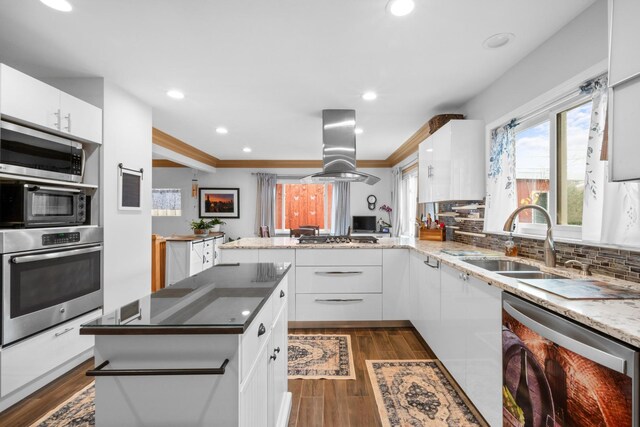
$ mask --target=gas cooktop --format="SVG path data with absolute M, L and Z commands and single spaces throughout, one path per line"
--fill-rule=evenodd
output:
M 378 243 L 378 239 L 373 236 L 350 236 L 299 236 L 299 244 L 338 244 L 359 243 L 374 244 Z

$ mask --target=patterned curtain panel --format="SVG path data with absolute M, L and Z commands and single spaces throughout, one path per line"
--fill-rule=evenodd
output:
M 515 159 L 515 132 L 516 122 L 513 120 L 504 126 L 493 130 L 490 145 L 490 153 L 488 161 L 488 169 L 486 199 L 485 231 L 490 232 L 502 231 L 505 222 L 510 213 L 517 207 L 518 203 L 516 192 Z
M 607 161 L 601 161 L 607 111 L 607 77 L 603 76 L 585 84 L 580 88 L 583 92 L 592 94 L 592 109 L 587 154 L 587 161 L 583 207 L 582 238 L 587 241 L 634 246 L 640 246 L 640 183 L 619 183 L 609 182 Z M 610 142 L 615 145 L 615 140 Z
M 391 216 L 392 218 L 391 225 L 392 223 L 391 236 L 396 237 L 400 235 L 402 231 L 401 228 L 401 220 L 403 215 L 402 210 L 403 205 L 402 200 L 402 192 L 403 188 L 402 171 L 400 167 L 394 167 L 392 170 L 392 186 L 391 203 L 392 211 Z
M 257 192 L 255 226 L 254 230 L 257 235 L 259 235 L 259 230 L 261 226 L 268 226 L 272 236 L 275 234 L 275 202 L 277 177 L 275 174 L 261 173 L 257 173 Z
M 181 189 L 152 189 L 152 216 L 181 216 Z
M 351 223 L 350 204 L 350 182 L 333 182 L 332 207 L 332 223 L 331 234 L 336 235 L 342 235 L 346 234 Z

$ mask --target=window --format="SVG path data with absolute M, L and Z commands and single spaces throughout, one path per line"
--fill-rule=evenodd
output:
M 519 124 L 515 130 L 516 144 L 515 152 L 517 197 L 519 204 L 535 204 L 548 209 L 559 234 L 565 237 L 580 237 L 580 227 L 582 223 L 582 217 L 587 148 L 592 102 L 577 98 L 558 107 Z M 541 232 L 544 227 L 536 224 L 546 224 L 544 217 L 540 212 L 527 210 L 519 214 L 519 231 L 526 233 Z
M 409 172 L 403 173 L 402 184 L 402 189 L 400 201 L 401 207 L 401 214 L 399 236 L 415 237 L 415 226 L 417 211 L 417 197 L 418 181 L 417 168 L 413 168 Z
M 306 225 L 318 226 L 322 232 L 330 232 L 331 226 L 332 184 L 303 184 L 297 183 L 278 182 L 276 186 L 276 231 L 283 232 Z
M 181 189 L 152 189 L 152 216 L 181 216 Z

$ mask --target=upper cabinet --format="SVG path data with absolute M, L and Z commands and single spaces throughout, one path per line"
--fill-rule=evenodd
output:
M 451 200 L 481 200 L 485 194 L 485 165 L 484 122 L 476 120 L 452 120 L 422 142 L 419 146 L 419 203 Z
M 636 160 L 640 157 L 640 140 L 635 126 L 640 120 L 640 67 L 640 56 L 637 51 L 637 46 L 640 39 L 640 28 L 637 24 L 637 19 L 640 14 L 640 2 L 636 0 L 609 0 L 610 34 L 609 67 L 609 101 L 608 116 L 610 181 L 628 181 L 640 179 L 640 169 Z
M 2 116 L 29 125 L 83 141 L 102 143 L 102 110 L 90 104 L 3 64 L 0 64 L 0 112 Z

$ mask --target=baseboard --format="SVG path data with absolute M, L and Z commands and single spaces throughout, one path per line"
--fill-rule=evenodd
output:
M 288 321 L 288 328 L 383 328 L 406 327 L 411 327 L 413 326 L 409 320 L 388 320 L 386 321 L 381 321 Z

